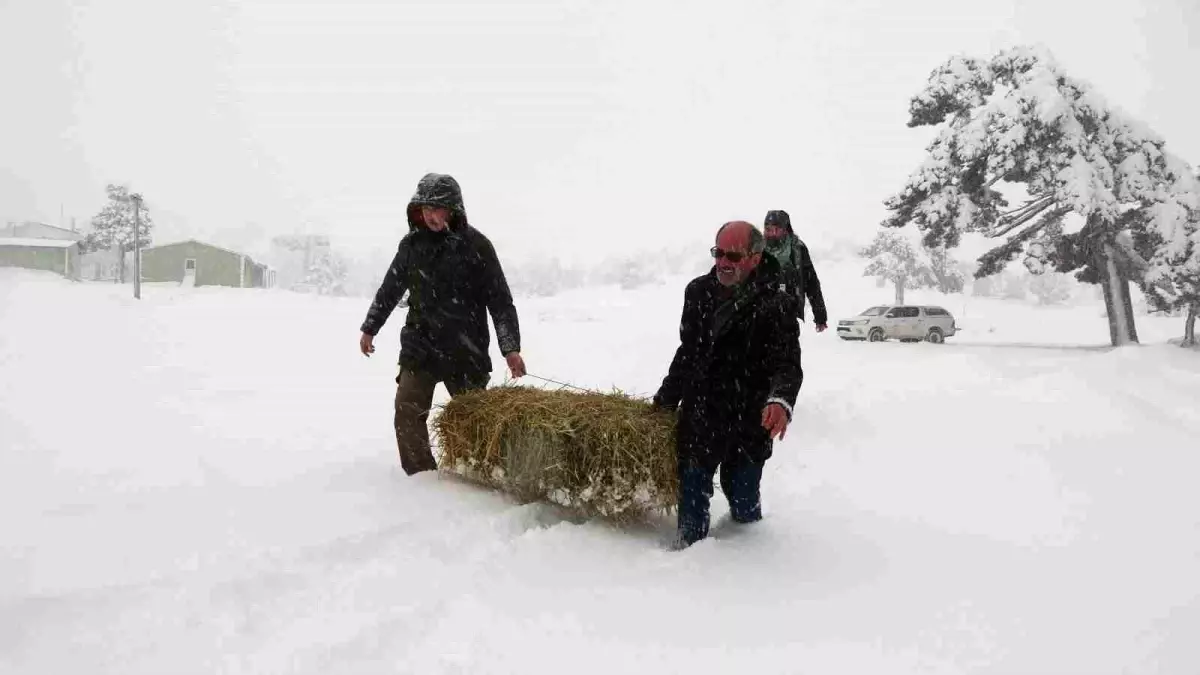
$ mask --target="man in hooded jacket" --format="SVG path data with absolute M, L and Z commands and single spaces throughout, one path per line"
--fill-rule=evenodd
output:
M 506 278 L 490 239 L 469 224 L 459 184 L 451 175 L 429 173 L 421 179 L 407 208 L 408 232 L 402 239 L 361 327 L 360 350 L 368 357 L 374 350 L 373 340 L 407 290 L 408 309 L 401 337 L 394 424 L 401 464 L 407 475 L 438 468 L 430 447 L 427 422 L 436 385 L 441 381 L 451 396 L 487 386 L 492 368 L 487 313 L 491 315 L 500 351 L 515 378 L 525 375 L 525 365 L 521 355 L 518 317 Z
M 765 462 L 772 456 L 774 437 L 784 438 L 803 379 L 799 330 L 789 296 L 780 291 L 779 263 L 764 251 L 763 234 L 746 221 L 734 221 L 721 226 L 712 254 L 716 262 L 710 272 L 691 281 L 686 287 L 680 325 L 680 344 L 652 403 L 659 408 L 678 411 L 676 435 L 679 488 L 677 547 L 686 547 L 708 536 L 713 479 L 719 467 L 721 487 L 729 503 L 732 521 L 749 524 L 761 519 L 760 483 Z
M 806 244 L 794 233 L 789 214 L 782 210 L 770 210 L 766 215 L 764 222 L 764 232 L 766 239 L 766 251 L 779 261 L 788 284 L 795 300 L 796 315 L 802 323 L 805 317 L 805 298 L 812 306 L 814 323 L 817 331 L 822 332 L 827 329 L 828 317 L 819 279 Z

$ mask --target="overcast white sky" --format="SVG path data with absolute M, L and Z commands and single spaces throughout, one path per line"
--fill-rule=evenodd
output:
M 1165 136 L 1171 148 L 1193 164 L 1200 163 L 1200 2 L 1193 0 L 1088 3 L 1056 0 L 870 0 L 702 2 L 626 0 L 546 2 L 218 0 L 0 0 L 0 217 L 58 222 L 60 208 L 83 221 L 103 206 L 105 182 L 126 182 L 143 194 L 162 221 L 229 238 L 253 223 L 252 234 L 323 229 L 354 250 L 393 249 L 404 227 L 403 206 L 425 171 L 449 172 L 460 178 L 471 220 L 494 240 L 503 256 L 523 258 L 546 250 L 577 258 L 709 237 L 720 223 L 737 217 L 759 223 L 768 208 L 787 209 L 804 238 L 869 238 L 883 215 L 881 203 L 919 162 L 929 131 L 905 128 L 907 104 L 932 69 L 956 51 L 983 56 L 1015 43 L 1043 43 L 1075 75 Z

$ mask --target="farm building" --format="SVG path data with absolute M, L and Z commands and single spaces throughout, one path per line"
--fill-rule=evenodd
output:
M 9 221 L 0 228 L 0 237 L 5 238 L 50 239 L 55 239 L 77 241 L 82 239 L 84 235 L 76 230 L 63 228 L 35 221 Z
M 104 280 L 116 281 L 120 262 L 120 254 L 113 248 L 79 254 L 78 264 L 73 266 L 72 278 L 97 281 Z M 34 221 L 9 221 L 0 227 L 0 238 L 46 239 L 80 241 L 85 237 L 84 233 L 74 229 L 68 229 Z M 132 273 L 132 264 L 126 271 L 128 282 Z
M 45 238 L 6 237 L 0 236 L 0 267 L 15 267 L 55 272 L 71 279 L 79 280 L 79 248 L 76 242 L 69 239 Z
M 142 281 L 147 282 L 176 282 L 188 286 L 225 286 L 243 288 L 264 288 L 273 286 L 274 272 L 267 265 L 255 262 L 250 256 L 214 245 L 193 239 L 185 241 L 149 247 L 142 250 Z

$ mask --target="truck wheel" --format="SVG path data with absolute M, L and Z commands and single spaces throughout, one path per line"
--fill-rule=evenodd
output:
M 871 342 L 880 342 L 885 341 L 885 335 L 883 330 L 879 328 L 873 328 L 869 333 L 868 340 Z
M 942 344 L 944 341 L 944 336 L 941 329 L 935 327 L 930 329 L 926 339 L 929 342 L 935 344 Z

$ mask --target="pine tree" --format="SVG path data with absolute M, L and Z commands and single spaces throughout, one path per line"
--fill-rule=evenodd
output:
M 1190 219 L 1173 232 L 1146 226 L 1135 228 L 1131 243 L 1125 247 L 1134 249 L 1127 254 L 1142 263 L 1147 270 L 1140 285 L 1150 305 L 1158 311 L 1185 311 L 1186 315 L 1182 345 L 1190 347 L 1198 345 L 1195 329 L 1197 317 L 1200 313 L 1200 208 L 1192 211 Z M 1143 213 L 1134 216 L 1144 219 L 1148 217 Z M 1200 171 L 1195 177 L 1200 184 Z
M 1111 108 L 1086 84 L 1066 75 L 1046 50 L 1014 47 L 988 59 L 953 57 L 933 72 L 924 90 L 911 100 L 909 127 L 938 126 L 939 133 L 928 147 L 928 156 L 900 192 L 884 202 L 892 214 L 883 224 L 895 228 L 915 221 L 927 246 L 957 246 L 963 232 L 978 232 L 1004 241 L 980 258 L 976 278 L 992 275 L 1034 243 L 1040 251 L 1033 261 L 1065 273 L 1075 271 L 1078 280 L 1103 286 L 1113 346 L 1137 342 L 1129 283 L 1163 276 L 1178 286 L 1177 275 L 1188 255 L 1182 244 L 1200 206 L 1200 186 L 1188 165 L 1165 150 L 1165 142 L 1146 127 Z M 1150 263 L 1142 274 L 1115 242 L 1123 232 L 1153 249 L 1142 254 Z M 998 189 L 1002 184 L 1023 189 L 1029 199 L 1014 209 Z M 1068 232 L 1068 217 L 1080 228 Z
M 125 254 L 135 249 L 135 202 L 126 186 L 109 184 L 106 189 L 109 201 L 104 207 L 91 221 L 93 230 L 79 243 L 81 253 L 88 253 L 104 249 L 116 248 L 119 259 L 119 272 L 118 283 L 125 279 Z M 151 232 L 155 224 L 142 200 L 137 217 L 137 236 L 143 249 L 152 243 Z
M 914 246 L 897 232 L 884 230 L 877 233 L 871 245 L 860 250 L 859 255 L 870 260 L 862 275 L 885 279 L 893 284 L 895 289 L 895 304 L 904 304 L 904 289 L 915 289 L 937 286 L 937 280 L 928 265 L 922 263 Z

